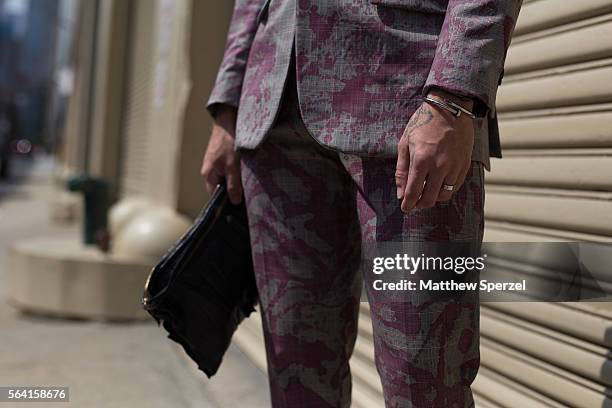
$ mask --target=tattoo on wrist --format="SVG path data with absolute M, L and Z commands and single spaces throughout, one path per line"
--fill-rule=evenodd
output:
M 433 114 L 429 110 L 425 110 L 421 104 L 415 112 L 410 119 L 405 129 L 404 134 L 405 136 L 409 133 L 430 123 L 433 119 Z

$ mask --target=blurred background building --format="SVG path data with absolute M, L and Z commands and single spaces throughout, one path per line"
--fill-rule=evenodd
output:
M 29 83 L 45 85 L 39 105 L 45 107 L 37 134 L 48 136 L 35 139 L 22 132 L 19 137 L 49 148 L 56 159 L 54 178 L 57 189 L 50 201 L 51 217 L 65 222 L 79 218 L 84 204 L 84 222 L 90 238 L 81 243 L 81 237 L 59 241 L 53 237 L 39 237 L 33 242 L 19 243 L 14 253 L 10 275 L 14 301 L 25 307 L 81 316 L 107 316 L 117 318 L 144 317 L 137 298 L 150 267 L 189 225 L 189 219 L 201 209 L 206 199 L 199 169 L 211 123 L 203 107 L 219 63 L 232 6 L 182 0 L 35 0 L 25 1 L 11 0 L 25 17 L 24 44 L 15 46 L 24 57 L 24 62 L 14 69 Z M 72 286 L 79 295 L 72 298 L 69 292 L 52 296 L 33 281 L 58 282 Z M 84 270 L 80 280 L 66 274 L 76 268 Z M 43 261 L 56 266 L 42 272 L 36 262 Z M 88 284 L 94 281 L 104 283 L 105 291 L 99 291 Z M 33 113 L 21 112 L 28 122 Z M 8 81 L 21 87 L 23 81 Z M 107 212 L 107 203 L 113 205 L 112 211 Z M 83 292 L 97 291 L 86 297 Z
M 0 0 L 0 87 L 3 104 L 16 111 L 18 133 L 12 132 L 11 140 L 24 140 L 21 153 L 13 142 L 12 154 L 30 154 L 28 144 L 50 151 L 55 161 L 55 192 L 49 199 L 50 217 L 57 222 L 82 222 L 82 194 L 68 191 L 66 184 L 85 174 L 88 185 L 108 188 L 108 228 L 94 238 L 97 245 L 84 245 L 79 235 L 61 241 L 49 236 L 16 243 L 11 254 L 9 294 L 17 307 L 65 316 L 130 319 L 143 318 L 138 301 L 148 269 L 187 226 L 206 200 L 198 172 L 211 122 L 203 107 L 221 58 L 233 2 L 200 0 Z M 493 172 L 487 175 L 486 240 L 504 242 L 548 242 L 555 241 L 612 242 L 612 0 L 525 0 L 505 67 L 506 74 L 497 100 L 505 159 L 492 162 Z M 482 368 L 474 387 L 479 407 L 569 407 L 587 408 L 612 406 L 612 306 L 608 303 L 490 303 L 482 306 Z M 367 305 L 362 304 L 359 339 L 352 362 L 354 407 L 382 407 L 380 382 L 373 364 L 372 332 Z M 236 344 L 264 371 L 266 367 L 259 315 L 245 321 L 236 337 Z M 525 254 L 507 254 L 506 262 L 521 273 L 534 266 L 555 267 L 556 260 L 538 251 Z M 605 283 L 612 285 L 610 271 L 597 271 Z M 33 282 L 46 282 L 44 292 Z
M 54 53 L 57 22 L 59 17 L 58 2 L 54 0 L 42 3 L 22 0 L 1 0 L 0 5 L 0 158 L 0 177 L 6 176 L 9 169 L 10 149 L 22 154 L 29 154 L 33 143 L 42 146 L 47 146 L 52 142 L 51 135 L 46 132 L 47 116 L 50 111 L 48 103 L 51 96 L 54 70 Z

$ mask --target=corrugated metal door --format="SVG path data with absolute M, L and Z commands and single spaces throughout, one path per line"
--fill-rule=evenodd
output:
M 550 0 L 535 0 L 524 4 L 506 64 L 506 77 L 499 93 L 498 106 L 505 158 L 493 163 L 493 170 L 488 179 L 486 203 L 487 225 L 485 240 L 504 242 L 537 242 L 566 241 L 610 242 L 612 234 L 612 52 L 612 0 L 584 0 L 577 2 Z M 489 406 L 565 406 L 587 408 L 611 406 L 612 364 L 610 357 L 612 342 L 612 306 L 608 303 L 492 303 L 482 307 L 482 369 L 474 389 Z M 526 260 L 515 259 L 519 268 Z
M 506 74 L 497 100 L 505 158 L 492 162 L 493 172 L 487 175 L 486 213 L 487 217 L 485 240 L 502 242 L 567 241 L 612 242 L 612 0 L 533 0 L 525 1 L 506 63 Z M 490 303 L 482 307 L 481 371 L 473 387 L 479 407 L 612 407 L 612 352 L 612 306 L 607 303 Z M 353 407 L 383 407 L 380 382 L 373 362 L 372 330 L 367 305 L 362 304 L 357 345 L 351 364 L 354 382 Z M 236 338 L 237 344 L 265 370 L 265 363 L 260 324 L 257 316 L 246 321 Z

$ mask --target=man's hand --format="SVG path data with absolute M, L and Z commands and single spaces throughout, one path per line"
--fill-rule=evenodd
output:
M 471 165 L 471 157 L 474 140 L 474 131 L 472 119 L 464 115 L 456 118 L 446 111 L 424 102 L 410 118 L 398 146 L 398 158 L 395 175 L 397 188 L 397 198 L 402 199 L 401 210 L 407 213 L 414 208 L 429 208 L 434 206 L 437 201 L 447 201 L 462 185 Z M 440 100 L 442 96 L 471 110 L 473 101 L 467 102 L 444 92 L 436 90 L 427 95 Z M 453 185 L 453 191 L 442 190 L 442 184 Z
M 242 191 L 240 169 L 240 160 L 239 155 L 234 149 L 234 143 L 236 116 L 236 109 L 228 106 L 222 106 L 216 116 L 208 146 L 203 158 L 200 174 L 204 177 L 206 189 L 210 195 L 216 187 L 224 178 L 226 180 L 229 198 L 232 203 L 237 204 L 241 202 L 242 198 Z

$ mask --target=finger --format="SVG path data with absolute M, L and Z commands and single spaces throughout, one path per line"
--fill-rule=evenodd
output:
M 424 185 L 428 172 L 427 168 L 422 165 L 411 165 L 408 176 L 406 188 L 404 193 L 404 197 L 401 206 L 401 210 L 406 213 L 412 210 L 415 206 L 423 191 Z
M 397 199 L 401 199 L 404 195 L 407 180 L 409 171 L 410 161 L 408 146 L 401 141 L 398 145 L 398 157 L 395 174 L 396 192 Z
M 465 167 L 461 170 L 458 177 L 457 178 L 456 187 L 455 185 L 454 192 L 455 192 L 459 191 L 463 185 L 468 174 L 469 173 L 472 166 L 472 162 L 470 160 Z
M 455 170 L 446 175 L 442 184 L 440 192 L 438 196 L 437 201 L 446 201 L 450 200 L 450 199 L 457 188 L 457 180 L 459 176 L 461 169 L 459 170 Z M 452 190 L 448 190 L 444 188 L 445 185 L 452 186 Z
M 226 170 L 226 177 L 228 193 L 230 200 L 233 204 L 239 204 L 242 200 L 242 187 L 241 182 L 240 161 L 236 160 L 230 164 Z
M 205 188 L 208 194 L 211 194 L 212 191 L 211 191 L 209 179 L 211 179 L 214 168 L 213 167 L 210 163 L 207 157 L 207 155 L 204 155 L 204 156 L 200 170 L 200 175 L 204 180 L 204 182 Z
M 207 171 L 205 174 L 205 179 L 204 177 L 206 191 L 207 191 L 209 195 L 213 193 L 216 188 L 217 185 L 222 182 L 223 178 L 222 174 L 215 170 L 214 169 Z
M 416 204 L 416 208 L 430 208 L 435 206 L 436 202 L 441 191 L 442 185 L 444 180 L 446 176 L 446 172 L 437 169 L 429 172 L 425 184 L 422 195 Z

